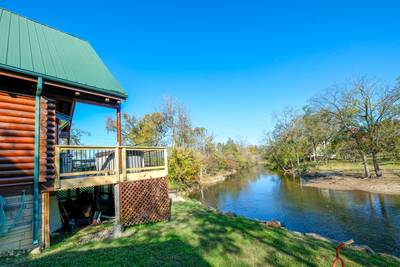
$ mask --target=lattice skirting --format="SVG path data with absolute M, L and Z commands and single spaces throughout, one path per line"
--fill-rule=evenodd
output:
M 154 179 L 155 178 L 128 182 L 124 182 L 120 183 L 120 223 L 125 226 L 144 223 L 160 221 L 169 219 L 170 215 L 170 202 L 168 194 L 167 177 Z

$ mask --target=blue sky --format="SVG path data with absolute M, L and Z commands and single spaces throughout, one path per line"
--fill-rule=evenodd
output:
M 0 5 L 12 11 L 78 36 L 89 41 L 129 94 L 128 101 L 123 104 L 123 111 L 139 116 L 155 110 L 162 102 L 163 96 L 173 96 L 186 105 L 195 125 L 205 127 L 214 132 L 218 140 L 240 137 L 251 143 L 259 143 L 264 132 L 273 126 L 272 114 L 287 106 L 302 107 L 310 97 L 334 83 L 366 74 L 376 77 L 387 83 L 393 83 L 400 73 L 400 1 L 172 1 L 44 1 L 2 0 Z M 113 110 L 78 104 L 75 115 L 75 125 L 92 133 L 91 137 L 84 140 L 88 144 L 115 144 L 115 137 L 106 133 L 104 120 L 109 115 L 115 115 Z

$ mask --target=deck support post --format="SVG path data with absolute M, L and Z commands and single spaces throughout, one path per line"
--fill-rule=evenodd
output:
M 42 195 L 42 233 L 43 247 L 46 248 L 50 247 L 50 217 L 49 219 L 50 213 L 50 193 L 48 192 L 43 192 Z
M 43 82 L 42 77 L 38 77 L 37 83 L 37 87 L 35 97 L 35 127 L 34 150 L 34 185 L 33 192 L 34 190 L 33 209 L 33 244 L 35 245 L 39 244 L 39 178 L 40 170 L 39 172 L 40 162 L 40 105 L 41 95 L 43 87 Z
M 115 224 L 118 225 L 120 224 L 120 197 L 119 182 L 114 185 L 114 198 L 115 216 Z

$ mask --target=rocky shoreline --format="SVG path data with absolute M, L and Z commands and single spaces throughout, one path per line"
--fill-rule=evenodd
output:
M 295 231 L 292 231 L 286 228 L 283 223 L 277 220 L 261 220 L 248 218 L 246 217 L 247 220 L 255 221 L 259 223 L 265 227 L 277 228 L 281 228 L 299 236 L 304 236 L 327 242 L 337 245 L 343 242 L 325 237 L 320 235 L 316 233 L 303 233 Z M 386 253 L 376 252 L 373 249 L 366 245 L 353 244 L 346 247 L 358 251 L 362 251 L 367 252 L 373 254 L 377 254 L 391 257 L 396 260 L 400 262 L 400 258 Z M 217 213 L 224 216 L 237 217 L 241 217 L 233 212 L 227 212 L 221 211 L 213 207 L 203 205 L 203 203 L 196 201 L 197 202 L 205 207 L 208 211 Z M 173 202 L 178 201 L 186 201 L 188 200 L 178 194 L 176 194 L 172 200 Z
M 342 242 L 337 240 L 325 237 L 320 235 L 316 233 L 303 233 L 295 231 L 292 231 L 286 228 L 283 223 L 277 220 L 267 220 L 267 221 L 255 219 L 251 219 L 246 217 L 246 219 L 255 221 L 261 224 L 266 227 L 278 228 L 282 228 L 295 234 L 300 236 L 304 236 L 331 243 L 337 245 L 341 244 Z M 366 245 L 352 244 L 346 247 L 358 251 L 362 251 L 367 252 L 371 254 L 376 254 L 384 256 L 388 256 L 400 262 L 400 258 L 390 254 L 379 252 L 375 252 L 373 249 Z M 234 217 L 239 216 L 232 212 L 223 212 L 216 209 L 212 207 L 205 207 L 210 211 L 216 212 L 222 215 Z

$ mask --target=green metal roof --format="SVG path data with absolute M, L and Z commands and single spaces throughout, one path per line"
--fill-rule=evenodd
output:
M 60 82 L 66 84 L 78 86 L 97 92 L 107 93 L 116 96 L 123 97 L 127 96 L 124 90 L 105 65 L 92 47 L 89 42 L 47 26 L 28 19 L 24 17 L 0 8 L 0 68 L 11 70 L 35 76 L 40 76 L 46 79 Z

